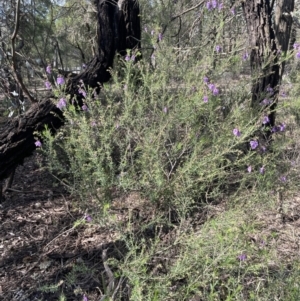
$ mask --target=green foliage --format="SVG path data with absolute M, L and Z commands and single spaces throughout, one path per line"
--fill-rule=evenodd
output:
M 269 246 L 273 238 L 261 236 L 261 224 L 253 224 L 253 216 L 249 215 L 249 209 L 254 212 L 253 204 L 248 204 L 246 208 L 241 208 L 222 213 L 218 217 L 207 222 L 199 229 L 191 232 L 183 224 L 179 226 L 171 245 L 166 245 L 158 238 L 149 245 L 144 242 L 137 246 L 132 240 L 129 244 L 130 252 L 122 262 L 117 265 L 132 284 L 131 300 L 237 300 L 296 300 L 299 296 L 299 262 L 294 262 L 291 268 L 286 268 L 283 262 L 276 270 L 272 270 L 271 263 L 277 260 L 276 255 Z M 254 236 L 257 240 L 251 240 Z
M 237 300 L 295 300 L 299 290 L 295 284 L 300 277 L 297 268 L 290 270 L 282 263 L 273 273 L 269 264 L 278 260 L 268 243 L 277 238 L 274 234 L 260 236 L 261 224 L 255 223 L 256 211 L 277 206 L 275 199 L 287 193 L 292 183 L 291 178 L 295 176 L 286 157 L 286 146 L 292 147 L 292 142 L 284 127 L 286 120 L 285 113 L 292 109 L 285 100 L 279 102 L 277 109 L 277 128 L 280 124 L 283 129 L 276 132 L 272 144 L 266 143 L 263 137 L 267 129 L 261 124 L 271 109 L 267 106 L 251 107 L 251 76 L 246 74 L 249 61 L 241 59 L 247 53 L 239 16 L 233 17 L 229 12 L 229 3 L 224 3 L 225 9 L 221 12 L 202 10 L 203 18 L 195 18 L 188 14 L 181 16 L 184 21 L 180 32 L 176 26 L 178 20 L 165 24 L 165 14 L 174 16 L 186 7 L 184 0 L 170 4 L 169 10 L 163 11 L 161 2 L 147 2 L 142 15 L 150 19 L 159 10 L 158 17 L 148 22 L 142 41 L 151 48 L 143 52 L 143 60 L 117 58 L 112 71 L 112 80 L 103 86 L 99 95 L 88 87 L 80 86 L 87 94 L 82 108 L 72 105 L 72 99 L 64 110 L 67 125 L 54 137 L 45 129 L 43 149 L 47 157 L 48 168 L 73 194 L 78 195 L 85 206 L 97 199 L 103 212 L 108 213 L 115 196 L 123 197 L 135 192 L 157 208 L 162 215 L 153 222 L 140 224 L 138 229 L 142 232 L 158 223 L 169 226 L 171 217 L 167 222 L 163 217 L 176 211 L 176 237 L 169 245 L 156 233 L 152 239 L 141 239 L 132 229 L 130 218 L 127 227 L 119 224 L 129 251 L 120 261 L 113 262 L 120 275 L 126 278 L 131 288 L 130 300 Z M 218 202 L 225 204 L 222 212 L 201 226 L 189 224 L 193 214 Z M 70 273 L 68 280 L 72 282 L 75 276 Z M 258 142 L 258 146 L 251 148 L 251 142 Z M 205 26 L 203 19 L 215 27 Z M 159 34 L 163 31 L 163 38 L 159 41 Z M 236 28 L 229 34 L 225 31 Z M 260 237 L 253 242 L 254 235 Z M 266 91 L 262 99 L 268 96 Z
M 166 73 L 164 67 L 168 65 L 171 72 L 174 67 L 173 56 L 157 58 L 162 67 L 154 72 L 141 62 L 135 65 L 131 62 L 123 63 L 124 67 L 125 80 L 121 81 L 115 72 L 113 82 L 104 86 L 100 94 L 96 99 L 92 98 L 93 91 L 87 91 L 89 95 L 86 100 L 88 111 L 80 113 L 70 104 L 65 112 L 68 125 L 54 139 L 44 132 L 48 139 L 46 151 L 49 155 L 50 169 L 57 174 L 68 175 L 69 186 L 84 198 L 91 196 L 105 201 L 110 199 L 113 188 L 125 191 L 138 191 L 154 201 L 183 202 L 204 201 L 204 195 L 208 198 L 215 197 L 223 187 L 234 185 L 245 185 L 252 176 L 246 174 L 248 164 L 258 168 L 259 164 L 266 165 L 269 156 L 262 156 L 257 152 L 246 152 L 247 146 L 257 127 L 257 118 L 248 118 L 252 115 L 246 104 L 230 103 L 226 104 L 226 97 L 221 94 L 214 96 L 203 81 L 205 72 L 194 73 L 202 65 L 200 64 L 186 74 L 178 74 L 176 82 L 172 73 Z M 236 126 L 242 133 L 240 137 L 234 136 L 232 131 Z M 209 98 L 208 103 L 203 102 L 203 98 L 207 94 Z M 230 91 L 230 96 L 234 97 L 234 91 Z

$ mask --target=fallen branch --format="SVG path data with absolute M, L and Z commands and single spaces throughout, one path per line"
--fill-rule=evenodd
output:
M 133 0 L 120 1 L 121 8 L 117 5 L 117 1 L 97 0 L 98 36 L 98 49 L 96 55 L 87 66 L 86 70 L 77 76 L 72 74 L 66 80 L 66 94 L 76 98 L 80 106 L 84 97 L 78 92 L 81 81 L 87 87 L 100 89 L 100 84 L 108 81 L 112 75 L 108 72 L 112 66 L 116 52 L 122 53 L 126 53 L 126 49 L 130 49 L 139 48 L 141 33 L 139 19 L 139 10 L 137 2 Z M 33 103 L 26 113 L 9 120 L 1 129 L 0 138 L 0 181 L 9 176 L 16 166 L 23 163 L 24 158 L 30 156 L 35 149 L 35 132 L 43 131 L 47 126 L 54 134 L 64 123 L 64 118 L 62 112 L 56 106 L 53 100 L 54 96 L 50 96 L 39 102 Z M 115 17 L 117 12 L 121 17 L 117 20 Z M 118 42 L 116 42 L 116 30 L 118 30 Z M 125 37 L 131 37 L 129 40 Z

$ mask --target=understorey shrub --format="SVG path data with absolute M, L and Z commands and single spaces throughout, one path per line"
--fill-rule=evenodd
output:
M 66 119 L 66 125 L 54 138 L 45 130 L 44 135 L 46 139 L 44 149 L 48 156 L 48 167 L 55 176 L 63 180 L 69 189 L 86 200 L 91 197 L 105 203 L 110 203 L 114 193 L 136 191 L 155 202 L 162 204 L 173 204 L 176 209 L 186 212 L 193 203 L 204 202 L 223 197 L 226 193 L 237 192 L 240 188 L 251 187 L 258 185 L 272 185 L 275 174 L 276 160 L 274 154 L 257 134 L 257 130 L 264 122 L 265 114 L 263 106 L 259 112 L 254 112 L 250 105 L 246 81 L 236 86 L 226 86 L 220 75 L 220 69 L 230 69 L 230 61 L 226 60 L 212 73 L 201 68 L 204 62 L 198 61 L 192 69 L 183 67 L 177 72 L 176 56 L 164 49 L 161 56 L 157 51 L 156 62 L 160 65 L 160 69 L 154 69 L 143 61 L 135 62 L 135 55 L 118 63 L 123 67 L 112 71 L 113 80 L 102 87 L 99 95 L 87 87 L 79 87 L 85 95 L 83 107 L 78 108 L 69 99 L 62 108 Z M 281 124 L 277 134 L 278 139 L 284 135 L 285 125 Z

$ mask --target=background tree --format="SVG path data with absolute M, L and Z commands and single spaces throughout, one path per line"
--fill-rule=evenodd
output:
M 264 124 L 270 128 L 267 132 L 267 137 L 271 136 L 271 130 L 275 125 L 275 117 L 279 91 L 285 63 L 285 59 L 288 50 L 292 24 L 292 12 L 294 9 L 294 1 L 288 1 L 282 0 L 276 2 L 276 7 L 274 1 L 265 0 L 260 2 L 250 1 L 243 2 L 243 8 L 247 24 L 251 47 L 250 61 L 252 73 L 254 80 L 252 88 L 252 106 L 256 110 L 263 104 L 263 100 L 267 98 L 267 106 L 271 103 L 270 112 L 268 116 L 269 120 Z M 275 12 L 275 20 L 271 19 Z

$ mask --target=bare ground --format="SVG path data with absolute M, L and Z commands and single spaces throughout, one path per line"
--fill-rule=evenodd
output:
M 124 247 L 121 241 L 115 237 L 114 232 L 91 223 L 85 222 L 85 213 L 76 206 L 76 200 L 72 199 L 58 183 L 54 183 L 50 175 L 37 165 L 38 154 L 25 161 L 24 165 L 17 170 L 12 192 L 6 194 L 6 200 L 1 204 L 0 215 L 0 250 L 1 254 L 0 267 L 0 300 L 58 300 L 59 293 L 63 291 L 68 300 L 82 300 L 84 293 L 88 295 L 90 300 L 95 300 L 102 295 L 103 281 L 106 277 L 102 257 L 103 250 L 108 250 L 109 258 L 113 256 L 117 258 L 124 255 Z M 71 273 L 74 266 L 83 265 L 88 272 L 79 274 Z M 57 287 L 45 289 L 41 290 L 44 285 L 57 285 Z M 74 282 L 67 277 L 82 277 Z M 83 220 L 81 224 L 75 227 L 74 223 L 79 220 Z M 75 288 L 72 283 L 77 283 Z

